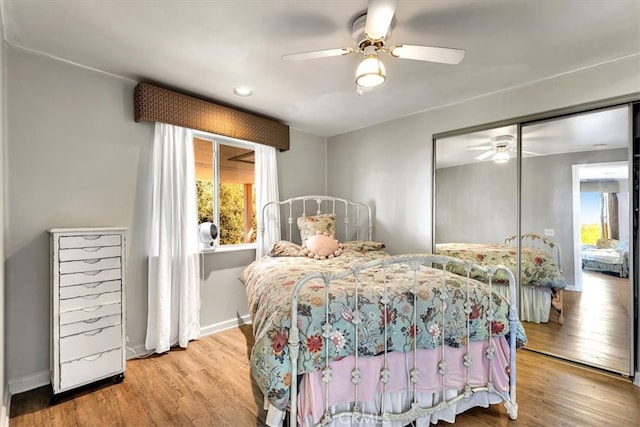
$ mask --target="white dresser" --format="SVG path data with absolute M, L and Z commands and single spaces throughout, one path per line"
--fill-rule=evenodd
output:
M 112 376 L 120 383 L 124 378 L 126 355 L 125 308 L 125 268 L 126 228 L 70 228 L 49 230 L 51 245 L 51 350 L 50 371 L 53 390 L 56 394 Z

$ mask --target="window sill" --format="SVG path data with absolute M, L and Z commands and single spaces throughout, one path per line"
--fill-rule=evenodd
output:
M 220 246 L 212 248 L 201 248 L 199 252 L 203 254 L 214 253 L 222 253 L 242 251 L 250 250 L 254 250 L 257 248 L 257 244 L 253 243 L 246 244 L 230 245 Z

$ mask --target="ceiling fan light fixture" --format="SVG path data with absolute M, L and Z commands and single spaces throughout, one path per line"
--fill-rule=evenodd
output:
M 241 86 L 233 89 L 234 94 L 241 97 L 247 97 L 252 95 L 254 91 L 250 88 L 245 86 Z
M 365 55 L 364 59 L 357 68 L 356 72 L 355 81 L 358 86 L 365 87 L 374 87 L 383 83 L 386 79 L 386 71 L 383 63 L 379 60 L 378 55 L 374 53 L 374 54 Z
M 509 153 L 501 150 L 502 151 L 497 151 L 493 158 L 493 163 L 496 164 L 503 164 L 508 162 L 510 158 Z

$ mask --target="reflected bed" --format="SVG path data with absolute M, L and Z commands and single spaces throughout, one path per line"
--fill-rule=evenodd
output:
M 559 323 L 563 323 L 562 300 L 562 290 L 567 286 L 560 265 L 560 251 L 556 244 L 537 234 L 529 233 L 522 235 L 521 274 L 521 305 L 520 320 L 537 323 L 548 323 L 550 312 L 552 307 L 559 312 Z M 436 253 L 463 259 L 482 265 L 505 265 L 517 277 L 518 272 L 517 259 L 516 236 L 510 236 L 505 239 L 505 244 L 463 243 L 444 243 L 436 245 Z M 506 287 L 500 285 L 500 281 L 505 282 L 504 275 L 496 275 L 497 287 L 504 296 L 508 297 Z M 466 274 L 464 268 L 452 266 L 449 270 L 457 274 Z M 472 276 L 476 280 L 486 281 L 486 277 L 477 273 Z

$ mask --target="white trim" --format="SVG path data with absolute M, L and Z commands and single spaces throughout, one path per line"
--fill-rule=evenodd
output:
M 6 383 L 3 396 L 2 408 L 0 410 L 0 427 L 9 427 L 10 415 L 11 394 L 9 391 L 9 387 Z
M 225 321 L 202 327 L 200 331 L 202 337 L 227 330 L 236 327 L 238 327 L 244 324 L 251 323 L 250 315 L 248 314 L 243 316 Z
M 39 372 L 19 378 L 13 379 L 8 382 L 9 393 L 12 395 L 18 394 L 27 391 L 43 386 L 50 384 L 51 380 L 49 370 Z
M 580 183 L 579 172 L 582 166 L 579 164 L 572 164 L 572 201 L 573 223 L 573 241 L 574 249 L 573 253 L 574 257 L 574 281 L 573 290 L 580 292 L 582 291 L 582 261 L 581 240 L 581 218 Z
M 633 385 L 640 387 L 640 371 L 636 371 L 634 377 Z
M 7 386 L 8 390 L 6 394 L 5 400 L 13 395 L 27 391 L 50 384 L 50 375 L 49 371 L 43 371 L 38 373 L 20 378 L 10 380 Z M 206 336 L 246 324 L 251 323 L 250 314 L 202 327 L 200 330 L 201 337 Z M 144 344 L 140 344 L 132 347 L 127 345 L 127 360 L 148 356 L 153 352 L 146 350 Z M 4 418 L 0 419 L 0 427 L 8 425 L 8 403 L 7 406 L 7 424 L 2 424 Z M 4 407 L 1 409 L 4 411 Z

